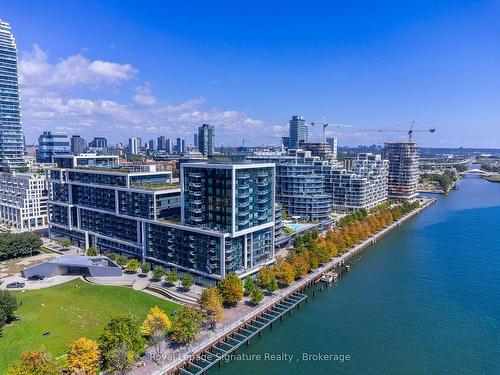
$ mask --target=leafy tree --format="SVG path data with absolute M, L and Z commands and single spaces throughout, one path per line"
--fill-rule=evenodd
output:
M 244 290 L 243 289 L 243 285 L 241 281 L 235 273 L 230 273 L 223 278 L 223 279 L 219 281 L 217 287 L 222 297 L 223 304 L 227 306 L 235 305 L 235 304 L 243 299 Z
M 202 291 L 199 303 L 202 308 L 206 311 L 208 316 L 216 322 L 220 322 L 223 317 L 223 301 L 218 289 L 214 287 L 206 288 Z
M 133 273 L 137 272 L 137 270 L 140 266 L 140 264 L 138 260 L 134 258 L 132 259 L 131 259 L 127 262 L 126 267 L 127 272 Z
M 244 280 L 244 285 L 245 293 L 249 295 L 253 292 L 252 291 L 256 288 L 256 286 L 253 280 L 250 276 L 246 276 Z
M 193 277 L 189 274 L 187 274 L 183 276 L 181 281 L 182 285 L 185 290 L 188 290 L 193 286 L 194 282 Z
M 91 247 L 86 251 L 86 255 L 91 256 L 96 256 L 98 255 L 97 250 L 97 249 L 93 246 Z
M 108 365 L 109 369 L 114 373 L 122 375 L 126 375 L 131 368 L 134 360 L 136 356 L 134 352 L 130 350 L 129 346 L 126 342 L 122 342 L 117 348 L 112 349 L 110 353 L 109 352 Z
M 279 288 L 278 283 L 275 277 L 271 282 L 267 289 L 270 293 L 274 293 Z
M 268 288 L 276 277 L 275 272 L 273 268 L 268 266 L 266 266 L 260 269 L 257 279 L 257 283 L 260 288 L 264 289 L 268 289 Z
M 18 307 L 18 303 L 16 298 L 13 294 L 6 290 L 0 290 L 0 328 L 8 322 L 14 318 L 14 312 Z
M 263 300 L 264 296 L 262 291 L 259 287 L 255 287 L 252 291 L 251 294 L 251 300 L 254 305 L 257 305 Z
M 29 352 L 24 352 L 21 356 L 12 366 L 7 372 L 6 375 L 62 375 L 62 368 L 56 360 L 50 353 L 43 349 L 40 350 Z
M 29 171 L 29 167 L 26 165 L 22 165 L 24 166 L 19 167 L 19 169 L 18 169 L 20 173 L 25 173 Z
M 157 306 L 153 306 L 150 310 L 145 320 L 141 326 L 141 333 L 145 336 L 150 336 L 155 333 L 159 331 L 165 333 L 170 329 L 171 325 L 170 319 L 166 313 Z
M 67 250 L 72 246 L 72 242 L 71 239 L 67 238 L 65 238 L 60 241 L 60 246 Z
M 125 256 L 118 254 L 115 258 L 115 260 L 114 260 L 119 266 L 124 267 L 125 267 L 128 261 L 128 260 Z
M 159 281 L 162 279 L 164 272 L 164 271 L 163 267 L 159 266 L 158 266 L 154 268 L 153 273 L 153 280 Z
M 77 374 L 81 373 L 87 375 L 95 375 L 98 371 L 100 360 L 100 352 L 97 343 L 93 340 L 82 337 L 74 341 L 69 345 L 67 358 L 68 368 L 72 374 Z
M 122 348 L 123 344 L 126 344 L 127 349 L 130 353 L 129 354 L 132 358 L 143 353 L 145 341 L 139 331 L 136 318 L 131 315 L 124 315 L 113 318 L 107 323 L 98 339 L 99 348 L 101 352 L 105 366 L 109 366 L 112 358 Z
M 291 264 L 281 257 L 278 257 L 274 267 L 277 281 L 283 285 L 290 285 L 295 279 L 296 275 L 294 267 Z
M 8 233 L 0 235 L 0 261 L 31 255 L 38 252 L 39 248 L 43 245 L 43 243 L 39 235 L 33 232 L 24 232 L 22 233 Z
M 148 274 L 151 269 L 151 267 L 150 263 L 144 262 L 146 263 L 141 264 L 141 272 L 144 274 Z
M 170 333 L 170 337 L 173 341 L 184 344 L 193 341 L 198 333 L 200 329 L 203 316 L 200 312 L 190 307 L 184 306 L 176 316 L 173 322 Z
M 178 282 L 179 277 L 175 271 L 174 270 L 170 270 L 169 273 L 168 271 L 165 277 L 165 281 L 170 285 L 173 285 L 177 280 Z

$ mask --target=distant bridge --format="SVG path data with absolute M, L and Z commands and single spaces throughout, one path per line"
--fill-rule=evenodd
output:
M 475 168 L 476 169 L 471 169 L 460 173 L 463 175 L 468 174 L 475 174 L 485 176 L 489 176 L 492 174 L 489 172 L 485 171 L 481 169 Z

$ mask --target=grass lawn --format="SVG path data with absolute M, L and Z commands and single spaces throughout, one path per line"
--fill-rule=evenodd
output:
M 23 292 L 13 292 L 22 304 L 15 314 L 21 319 L 9 326 L 4 327 L 0 341 L 0 374 L 4 373 L 11 363 L 15 361 L 23 351 L 38 349 L 43 346 L 57 357 L 64 354 L 69 343 L 80 337 L 95 339 L 100 335 L 103 327 L 111 317 L 122 314 L 132 313 L 138 317 L 140 324 L 144 320 L 150 308 L 156 305 L 169 314 L 181 306 L 176 304 L 145 293 L 125 287 L 105 286 L 93 286 L 78 279 L 67 283 L 48 288 Z M 46 332 L 51 332 L 46 337 L 42 334 Z

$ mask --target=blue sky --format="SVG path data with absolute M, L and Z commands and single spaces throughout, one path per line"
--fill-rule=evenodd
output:
M 112 142 L 125 142 L 129 136 L 140 136 L 145 140 L 162 135 L 172 138 L 183 136 L 191 143 L 193 133 L 200 123 L 209 122 L 215 125 L 217 143 L 240 144 L 245 137 L 253 145 L 275 143 L 288 131 L 287 121 L 292 114 L 303 114 L 308 121 L 326 120 L 353 126 L 336 132 L 340 145 L 375 144 L 404 137 L 401 133 L 377 133 L 364 131 L 373 128 L 403 127 L 413 119 L 420 128 L 438 128 L 435 134 L 419 133 L 415 138 L 424 146 L 500 147 L 500 3 L 493 1 L 369 1 L 263 2 L 69 1 L 4 1 L 0 5 L 0 19 L 11 22 L 20 53 L 21 87 L 23 119 L 28 142 L 33 142 L 42 130 L 64 131 L 86 137 L 105 136 Z M 319 129 L 312 136 L 319 139 Z

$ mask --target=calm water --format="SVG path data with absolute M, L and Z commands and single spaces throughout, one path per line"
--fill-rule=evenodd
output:
M 249 348 L 238 352 L 247 354 L 284 353 L 295 355 L 291 363 L 265 360 L 229 362 L 210 372 L 218 374 L 425 374 L 500 374 L 500 184 L 487 182 L 477 177 L 466 177 L 460 183 L 460 189 L 451 193 L 449 197 L 439 197 L 438 202 L 367 250 L 356 260 L 351 273 L 325 292 L 321 293 L 274 327 L 273 331 L 266 330 L 262 337 L 254 339 Z M 351 359 L 342 363 L 333 361 L 302 361 L 302 352 L 350 354 Z

